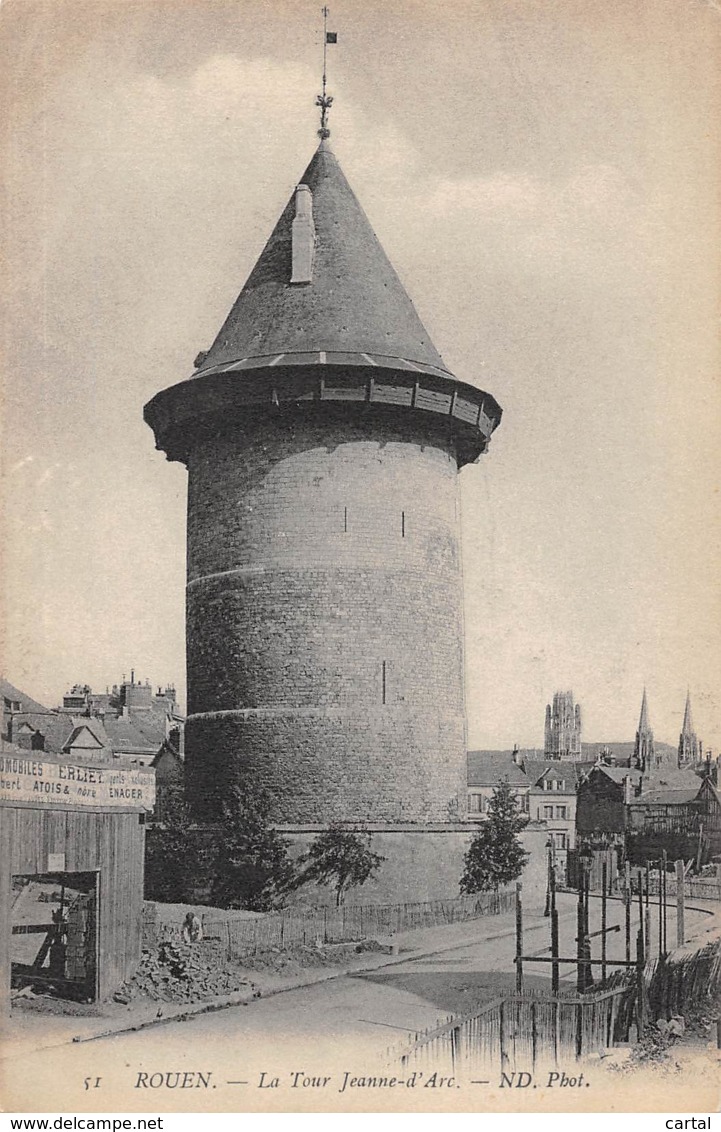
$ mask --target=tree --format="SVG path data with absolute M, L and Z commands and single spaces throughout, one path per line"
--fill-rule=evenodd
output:
M 308 851 L 300 861 L 305 867 L 301 877 L 303 881 L 312 880 L 335 888 L 337 907 L 343 903 L 348 889 L 361 886 L 378 870 L 386 858 L 370 850 L 371 836 L 367 831 L 346 829 L 340 823 L 332 823 L 327 830 L 320 834 L 311 844 Z
M 145 851 L 145 899 L 182 904 L 192 899 L 202 853 L 200 833 L 193 823 L 181 793 L 168 795 L 163 811 L 162 821 L 149 825 L 146 832 Z
M 528 822 L 528 818 L 521 814 L 519 805 L 507 779 L 503 779 L 494 790 L 488 806 L 488 817 L 473 839 L 464 859 L 464 871 L 460 880 L 460 889 L 463 894 L 494 890 L 517 879 L 521 874 L 528 858 L 518 839 L 518 835 Z
M 269 797 L 261 790 L 234 787 L 223 803 L 222 821 L 217 833 L 216 854 L 211 893 L 212 903 L 225 908 L 239 908 L 263 912 L 279 908 L 289 893 L 298 883 L 295 868 L 288 854 L 288 843 L 269 823 Z

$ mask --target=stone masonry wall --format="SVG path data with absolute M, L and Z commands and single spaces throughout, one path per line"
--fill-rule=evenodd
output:
M 416 439 L 399 425 L 332 420 L 305 420 L 301 426 L 270 422 L 198 443 L 189 460 L 187 631 L 189 696 L 186 741 L 189 791 L 199 813 L 211 815 L 234 773 L 267 786 L 275 799 L 274 820 L 290 823 L 334 820 L 445 821 L 454 816 L 465 775 L 465 718 L 463 692 L 463 637 L 457 466 L 451 444 Z
M 459 883 L 464 867 L 464 858 L 475 832 L 467 826 L 411 830 L 374 830 L 370 822 L 367 828 L 372 834 L 371 849 L 386 859 L 376 875 L 361 887 L 349 891 L 346 900 L 347 904 L 391 903 L 438 900 L 459 896 Z M 526 912 L 535 913 L 544 907 L 547 878 L 547 831 L 545 827 L 531 826 L 522 832 L 520 839 L 528 857 L 521 879 L 523 886 L 523 904 Z M 301 903 L 334 903 L 334 892 L 330 887 L 305 885 L 298 890 L 295 899 Z M 298 857 L 307 851 L 318 832 L 283 831 L 289 840 L 291 856 Z

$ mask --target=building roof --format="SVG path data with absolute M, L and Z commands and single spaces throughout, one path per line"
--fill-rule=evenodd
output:
M 508 779 L 510 785 L 528 787 L 531 783 L 521 767 L 515 763 L 512 751 L 491 751 L 479 750 L 467 752 L 467 778 L 468 786 L 496 786 L 503 779 Z
M 633 806 L 656 805 L 684 805 L 696 800 L 698 793 L 698 788 L 694 789 L 683 788 L 677 789 L 670 789 L 654 789 L 646 791 L 637 797 L 632 799 L 629 804 Z
M 51 714 L 52 710 L 36 701 L 2 677 L 0 677 L 0 695 L 5 699 L 11 700 L 13 702 L 21 702 L 23 713 L 41 714 Z
M 582 750 L 584 758 L 594 760 L 607 750 L 615 757 L 618 765 L 630 765 L 635 756 L 635 741 L 613 741 L 609 742 L 582 742 Z M 654 745 L 657 757 L 665 755 L 676 760 L 677 751 L 676 747 L 657 740 Z
M 261 358 L 266 366 L 276 357 L 285 364 L 297 357 L 305 362 L 321 362 L 320 353 L 338 355 L 339 364 L 353 364 L 354 359 L 369 364 L 396 366 L 399 358 L 450 376 L 328 145 L 322 142 L 299 182 L 311 188 L 315 246 L 310 283 L 291 284 L 292 226 L 296 211 L 294 191 L 255 266 L 213 344 L 200 361 L 199 376 L 216 371 L 216 367 Z
M 144 754 L 155 753 L 165 738 L 164 734 L 157 740 L 139 727 L 136 720 L 124 717 L 110 718 L 105 718 L 104 725 L 110 745 L 114 753 L 118 754 L 129 753 L 140 753 Z
M 147 744 L 157 748 L 166 740 L 166 713 L 162 711 L 154 711 L 138 713 L 131 709 L 130 719 L 137 732 L 146 740 Z
M 569 793 L 575 793 L 578 783 L 590 770 L 593 764 L 574 760 L 524 760 L 523 764 L 526 774 L 534 786 L 549 775 L 561 781 L 566 781 L 569 785 Z
M 102 729 L 97 726 L 98 721 L 91 719 L 82 719 L 73 718 L 72 727 L 62 749 L 64 752 L 75 746 L 79 747 L 97 749 L 109 749 L 107 737 Z
M 59 754 L 72 730 L 71 717 L 65 714 L 52 712 L 42 713 L 35 713 L 24 712 L 12 714 L 14 737 L 22 723 L 27 723 L 34 731 L 38 731 L 44 736 L 44 752 Z
M 634 786 L 638 784 L 644 777 L 640 769 L 621 766 L 616 766 L 601 764 L 595 764 L 592 769 L 593 772 L 597 771 L 603 774 L 614 782 L 622 785 L 625 779 L 629 778 Z

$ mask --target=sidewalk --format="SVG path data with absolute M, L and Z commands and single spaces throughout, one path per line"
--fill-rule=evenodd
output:
M 398 945 L 398 954 L 365 953 L 339 966 L 311 968 L 292 975 L 261 971 L 248 971 L 249 986 L 230 995 L 219 996 L 192 1003 L 134 1001 L 126 1006 L 111 1002 L 100 1004 L 102 1014 L 90 1016 L 55 1015 L 16 1010 L 2 1024 L 0 1035 L 0 1060 L 75 1042 L 83 1042 L 181 1019 L 194 1015 L 250 1004 L 257 999 L 345 977 L 350 974 L 359 974 L 452 950 L 480 941 L 511 937 L 515 934 L 515 912 L 510 912 L 452 924 L 414 930 L 397 935 L 393 942 Z M 527 932 L 548 923 L 542 914 L 526 912 L 523 929 Z

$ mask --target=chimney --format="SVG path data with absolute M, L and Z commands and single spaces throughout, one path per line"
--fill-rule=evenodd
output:
M 311 282 L 315 240 L 315 231 L 312 208 L 312 192 L 308 186 L 301 184 L 296 188 L 295 201 L 296 214 L 292 224 L 292 273 L 290 282 L 294 284 Z

